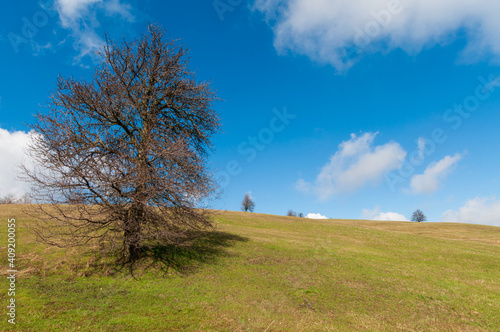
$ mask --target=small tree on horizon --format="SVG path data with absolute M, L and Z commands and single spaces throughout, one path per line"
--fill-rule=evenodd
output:
M 411 221 L 418 222 L 422 222 L 427 220 L 427 218 L 424 214 L 420 209 L 418 209 L 412 213 Z
M 289 211 L 288 209 L 287 216 L 293 216 L 293 217 L 297 216 L 296 212 L 291 209 Z
M 255 204 L 250 195 L 247 192 L 244 197 L 242 201 L 241 210 L 245 212 L 249 212 L 247 211 L 253 212 L 255 207 Z

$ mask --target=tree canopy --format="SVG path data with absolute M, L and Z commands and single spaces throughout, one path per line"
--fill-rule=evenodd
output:
M 411 221 L 420 222 L 422 222 L 427 220 L 427 218 L 424 214 L 420 209 L 418 209 L 412 213 Z
M 255 207 L 255 204 L 253 200 L 249 194 L 247 192 L 244 197 L 242 201 L 241 208 L 242 211 L 246 212 L 251 211 L 249 212 L 253 212 Z

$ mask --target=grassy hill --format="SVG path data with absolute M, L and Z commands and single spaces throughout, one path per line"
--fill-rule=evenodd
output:
M 140 271 L 136 280 L 124 274 L 97 271 L 91 257 L 79 249 L 64 250 L 36 243 L 25 227 L 32 221 L 24 216 L 20 206 L 0 205 L 2 274 L 6 272 L 7 218 L 17 218 L 17 232 L 18 276 L 16 297 L 18 325 L 12 330 L 28 331 L 364 331 L 500 331 L 500 228 L 484 226 L 443 223 L 419 223 L 343 220 L 311 220 L 298 218 L 234 212 L 218 212 L 215 218 L 218 224 L 218 233 L 207 239 L 199 250 L 179 258 L 183 273 L 170 270 L 166 276 L 152 269 Z M 0 300 L 4 309 L 7 304 L 7 280 L 2 276 Z M 3 312 L 0 330 L 12 329 Z

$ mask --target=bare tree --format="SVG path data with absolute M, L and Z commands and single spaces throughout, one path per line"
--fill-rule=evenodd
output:
M 30 204 L 31 202 L 29 196 L 26 194 L 25 194 L 21 196 L 17 196 L 11 193 L 4 196 L 0 197 L 0 204 Z
M 244 197 L 242 201 L 241 210 L 245 212 L 249 212 L 247 211 L 253 212 L 255 207 L 255 204 L 250 195 L 247 192 Z
M 296 212 L 291 209 L 289 211 L 288 209 L 287 216 L 293 216 L 293 217 L 297 216 Z
M 411 221 L 420 222 L 426 221 L 427 219 L 427 218 L 420 209 L 418 209 L 412 213 Z
M 14 194 L 10 193 L 0 198 L 0 204 L 16 204 L 18 203 L 18 199 Z
M 55 91 L 51 96 L 48 112 L 36 115 L 38 122 L 30 127 L 37 133 L 28 151 L 37 166 L 33 169 L 23 168 L 25 178 L 32 183 L 33 196 L 38 203 L 51 203 L 35 205 L 43 217 L 39 219 L 38 235 L 44 242 L 61 246 L 81 245 L 95 239 L 105 248 L 119 251 L 122 262 L 133 264 L 150 245 L 176 245 L 193 230 L 206 230 L 212 225 L 207 210 L 195 209 L 218 189 L 206 168 L 206 157 L 212 148 L 210 137 L 219 130 L 219 119 L 212 106 L 218 99 L 208 83 L 195 81 L 195 76 L 188 68 L 187 50 L 173 40 L 165 40 L 163 30 L 155 25 L 150 25 L 146 34 L 131 42 L 116 43 L 108 39 L 104 48 L 98 53 L 100 60 L 91 81 L 59 77 Z

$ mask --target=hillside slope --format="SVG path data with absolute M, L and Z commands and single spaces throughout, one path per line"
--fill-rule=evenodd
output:
M 1 255 L 6 258 L 6 219 L 16 218 L 18 226 L 18 290 L 16 294 L 18 321 L 16 330 L 29 331 L 350 331 L 354 330 L 393 331 L 500 331 L 500 228 L 478 225 L 340 220 L 316 220 L 236 212 L 216 212 L 217 233 L 204 243 L 206 247 L 181 257 L 182 273 L 171 270 L 165 276 L 151 269 L 140 272 L 136 280 L 121 273 L 114 274 L 96 263 L 80 249 L 63 250 L 36 243 L 25 227 L 32 221 L 24 216 L 19 206 L 0 206 L 0 218 L 4 221 L 0 236 L 3 240 Z M 0 328 L 7 331 L 10 327 L 4 313 Z M 7 295 L 4 290 L 0 295 L 1 303 L 7 304 Z M 2 287 L 8 289 L 6 279 L 2 278 Z M 2 274 L 8 269 L 3 263 Z

